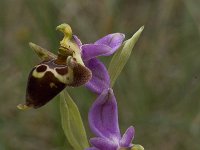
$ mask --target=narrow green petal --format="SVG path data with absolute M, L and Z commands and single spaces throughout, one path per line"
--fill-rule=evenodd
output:
M 49 51 L 41 47 L 40 46 L 30 42 L 29 45 L 35 52 L 42 60 L 47 60 L 52 58 L 56 58 L 57 56 Z
M 111 83 L 111 87 L 113 86 L 117 78 L 121 72 L 123 68 L 127 62 L 130 56 L 134 46 L 141 34 L 144 28 L 144 26 L 142 26 L 130 39 L 126 40 L 115 54 L 112 59 L 109 65 L 108 71 L 110 75 Z
M 60 108 L 61 118 L 62 127 L 67 138 L 69 142 L 74 149 L 75 150 L 83 150 L 88 147 L 89 147 L 87 136 L 85 130 L 81 117 L 80 113 L 76 105 L 70 96 L 67 92 L 68 91 L 63 91 L 61 94 L 60 104 Z
M 138 144 L 134 144 L 132 148 L 130 149 L 133 150 L 144 150 L 144 147 Z

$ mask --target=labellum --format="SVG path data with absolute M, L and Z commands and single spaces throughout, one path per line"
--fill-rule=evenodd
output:
M 35 51 L 40 56 L 44 56 L 43 58 L 44 60 L 33 68 L 29 74 L 27 85 L 26 94 L 26 104 L 19 104 L 18 107 L 20 109 L 25 109 L 31 107 L 38 108 L 44 105 L 52 99 L 61 92 L 64 88 L 68 86 L 75 87 L 83 85 L 91 79 L 91 72 L 88 68 L 84 66 L 80 54 L 80 50 L 73 40 L 72 37 L 72 32 L 70 26 L 66 24 L 63 24 L 57 27 L 58 30 L 63 32 L 65 36 L 64 37 L 60 44 L 61 45 L 58 51 L 58 57 L 53 57 L 47 53 L 43 55 L 40 54 L 45 51 Z

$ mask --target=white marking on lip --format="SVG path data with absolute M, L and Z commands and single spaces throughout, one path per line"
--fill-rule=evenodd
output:
M 42 72 L 37 72 L 36 67 L 33 71 L 32 76 L 36 78 L 43 78 L 46 72 L 48 72 L 48 71 L 52 73 L 54 76 L 55 77 L 61 82 L 65 84 L 70 84 L 72 83 L 74 78 L 73 75 L 73 71 L 72 69 L 68 67 L 68 73 L 67 73 L 64 75 L 62 75 L 58 74 L 56 70 L 55 70 L 56 68 L 53 69 L 46 65 L 44 66 L 47 66 L 47 67 L 46 71 Z M 65 67 L 60 67 L 63 68 Z M 45 64 L 41 64 L 43 65 Z

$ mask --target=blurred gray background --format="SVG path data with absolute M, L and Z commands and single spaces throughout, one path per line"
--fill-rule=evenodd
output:
M 55 31 L 55 27 L 64 22 L 70 24 L 75 34 L 79 36 L 83 43 L 93 42 L 109 33 L 118 32 L 125 33 L 127 39 L 143 25 L 145 25 L 145 29 L 141 37 L 135 47 L 132 55 L 126 66 L 115 84 L 114 91 L 117 98 L 119 109 L 119 118 L 121 131 L 123 132 L 131 125 L 135 126 L 136 131 L 134 143 L 138 143 L 144 146 L 146 150 L 199 150 L 200 146 L 199 142 L 200 136 L 200 9 L 200 0 L 0 0 L 0 103 L 0 150 L 72 150 L 67 142 L 61 127 L 59 111 L 59 97 L 56 98 L 42 108 L 35 110 L 21 111 L 16 109 L 16 105 L 24 101 L 27 77 L 31 68 L 41 61 L 29 47 L 27 43 L 31 41 L 53 51 L 55 54 L 63 35 Z M 79 107 L 89 137 L 93 136 L 89 129 L 87 121 L 87 114 L 90 107 L 96 96 L 83 87 L 75 89 L 68 89 Z M 111 57 L 101 59 L 107 64 L 111 61 Z

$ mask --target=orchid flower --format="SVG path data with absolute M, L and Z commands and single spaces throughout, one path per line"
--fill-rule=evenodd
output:
M 98 56 L 108 56 L 113 54 L 121 45 L 125 37 L 125 35 L 121 33 L 112 33 L 114 34 L 109 34 L 100 39 L 95 42 L 91 44 L 82 44 L 78 37 L 74 35 L 74 39 L 79 47 L 81 51 L 82 59 L 86 67 L 88 67 L 92 72 L 92 77 L 90 81 L 85 84 L 85 86 L 93 92 L 100 94 L 105 88 L 109 88 L 110 86 L 110 80 L 108 72 L 106 68 L 102 62 L 97 59 Z
M 75 150 L 81 150 L 83 149 L 88 150 L 144 150 L 144 148 L 140 145 L 131 144 L 135 133 L 134 129 L 131 125 L 122 136 L 119 129 L 118 116 L 118 111 L 116 99 L 113 92 L 111 88 L 114 82 L 126 63 L 134 46 L 142 31 L 143 27 L 138 30 L 130 39 L 123 43 L 123 47 L 119 50 L 117 56 L 112 59 L 111 64 L 109 68 L 110 77 L 106 68 L 102 62 L 97 59 L 98 56 L 107 56 L 111 55 L 121 46 L 123 41 L 125 37 L 123 33 L 116 33 L 110 34 L 100 39 L 93 43 L 89 44 L 82 44 L 76 35 L 72 35 L 72 31 L 70 26 L 66 24 L 61 24 L 56 29 L 64 33 L 64 38 L 60 43 L 59 54 L 63 53 L 69 55 L 71 59 L 69 60 L 74 60 L 78 63 L 83 67 L 85 66 L 90 69 L 92 73 L 92 78 L 84 85 L 94 93 L 98 94 L 97 98 L 90 109 L 89 114 L 89 124 L 92 131 L 96 137 L 89 139 L 92 147 L 88 148 L 89 147 L 87 138 L 83 124 L 77 107 L 73 100 L 66 91 L 61 94 L 61 110 L 62 126 L 64 130 L 66 136 L 69 142 Z M 50 52 L 30 42 L 31 47 L 42 59 L 57 58 L 57 56 Z M 73 66 L 73 62 L 74 61 L 70 62 L 66 62 Z M 118 67 L 116 73 L 116 66 Z
M 66 46 L 69 52 L 68 53 L 71 51 L 73 55 L 72 55 L 76 60 L 78 63 L 89 68 L 90 69 L 92 73 L 92 77 L 90 81 L 85 84 L 85 86 L 93 92 L 100 94 L 103 90 L 103 89 L 111 87 L 110 86 L 110 80 L 108 72 L 106 68 L 102 62 L 97 59 L 98 56 L 109 56 L 113 54 L 122 44 L 125 37 L 125 35 L 121 33 L 115 33 L 109 34 L 105 36 L 93 43 L 89 44 L 82 44 L 78 37 L 76 35 L 72 35 L 72 30 L 70 26 L 66 24 L 62 24 L 56 27 L 56 29 L 64 33 L 64 37 L 62 41 L 60 42 L 61 48 Z M 57 56 L 47 50 L 44 49 L 32 43 L 30 45 L 31 47 L 36 53 L 39 57 L 46 58 L 56 58 Z
M 117 103 L 112 88 L 108 88 L 103 90 L 103 91 L 98 97 L 90 109 L 89 114 L 89 124 L 92 131 L 96 136 L 95 138 L 90 138 L 90 142 L 93 147 L 89 148 L 86 149 L 89 150 L 118 150 L 126 148 L 130 148 L 133 146 L 132 141 L 134 137 L 134 132 L 135 134 L 134 128 L 131 126 L 127 129 L 123 136 L 121 136 L 119 128 L 118 118 Z

